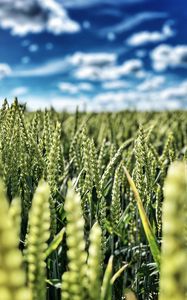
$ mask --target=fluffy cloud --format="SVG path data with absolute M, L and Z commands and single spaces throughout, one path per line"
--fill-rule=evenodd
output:
M 187 68 L 187 45 L 185 45 L 171 46 L 166 44 L 162 44 L 157 47 L 152 51 L 151 55 L 153 67 L 156 71 L 163 71 L 167 69 L 168 68 L 176 68 L 178 67 L 183 68 Z
M 186 80 L 179 84 L 175 82 L 175 85 L 169 86 L 164 86 L 164 78 L 160 76 L 152 77 L 152 88 L 146 89 L 129 89 L 125 91 L 113 91 L 102 93 L 100 93 L 94 97 L 95 98 L 91 101 L 93 106 L 92 108 L 94 111 L 94 104 L 97 110 L 108 110 L 113 111 L 125 109 L 150 110 L 176 109 L 187 108 L 187 101 L 186 103 L 187 95 L 187 80 Z
M 124 92 L 116 92 L 110 91 L 112 92 L 107 92 L 98 94 L 94 99 L 95 102 L 101 105 L 107 106 L 109 104 L 113 103 L 114 107 L 117 103 L 123 103 L 125 99 L 128 99 L 125 96 L 126 93 Z
M 128 87 L 129 84 L 128 83 L 123 81 L 124 80 L 116 80 L 114 81 L 108 81 L 107 83 L 107 81 L 102 84 L 102 87 L 105 89 L 111 90 L 118 89 L 122 89 Z
M 183 81 L 182 83 L 176 86 L 169 87 L 162 91 L 160 96 L 163 101 L 168 100 L 182 100 L 186 101 L 187 97 L 187 81 Z
M 70 60 L 73 65 L 78 66 L 83 65 L 101 67 L 106 67 L 106 66 L 114 64 L 117 58 L 115 53 L 88 53 L 78 52 L 73 55 L 72 55 Z
M 93 89 L 93 88 L 92 84 L 88 83 L 79 83 L 78 86 L 81 91 L 92 91 Z
M 45 110 L 43 109 L 53 107 L 58 111 L 60 111 L 65 110 L 71 112 L 75 112 L 77 106 L 78 106 L 80 111 L 81 111 L 85 110 L 86 104 L 86 103 L 90 103 L 89 102 L 87 98 L 77 99 L 74 96 L 73 98 L 68 96 L 69 97 L 61 97 L 57 96 L 52 97 L 52 99 L 48 101 L 45 100 L 47 99 L 41 96 L 29 96 L 31 97 L 27 97 L 27 108 L 31 111 L 35 111 L 39 109 Z
M 134 76 L 139 77 L 143 75 L 142 68 L 143 70 L 143 62 L 139 59 L 133 59 L 126 61 L 120 65 L 117 64 L 117 58 L 116 54 L 110 53 L 75 53 L 73 55 L 58 59 L 50 61 L 36 67 L 20 70 L 16 70 L 10 75 L 16 77 L 27 77 L 44 76 L 48 76 L 58 74 L 63 74 L 66 72 L 72 72 L 73 76 L 77 79 L 82 80 L 100 81 L 111 80 L 116 80 L 124 76 Z
M 27 94 L 29 90 L 28 89 L 28 88 L 24 86 L 22 86 L 14 88 L 11 92 L 11 94 L 13 97 L 17 96 L 15 97 L 21 96 Z
M 56 34 L 67 33 L 72 33 L 76 32 L 80 30 L 79 24 L 74 21 L 70 19 L 66 11 L 58 1 L 54 0 L 0 0 L 0 27 L 6 29 L 10 29 L 12 34 L 17 35 L 23 36 L 29 33 L 39 33 L 45 30 L 52 33 Z
M 91 84 L 89 83 L 84 82 L 82 83 L 77 83 L 77 82 L 74 84 L 66 82 L 62 82 L 58 84 L 59 89 L 64 93 L 73 94 L 77 94 L 81 92 L 88 92 L 92 91 L 93 88 Z
M 138 110 L 152 110 L 173 109 L 178 109 L 183 107 L 182 101 L 178 99 L 174 98 L 168 98 L 166 99 L 160 98 L 160 94 L 157 92 L 151 92 L 147 93 L 134 91 L 127 91 L 123 92 L 111 92 L 98 94 L 92 101 L 92 109 L 97 108 L 97 111 L 103 111 L 101 110 L 110 111 L 117 111 L 125 109 Z
M 72 83 L 63 82 L 61 83 L 59 83 L 58 86 L 61 92 L 62 91 L 64 93 L 66 93 L 75 94 L 79 92 L 79 90 L 77 86 L 78 85 L 70 84 Z
M 4 63 L 0 63 L 0 79 L 5 78 L 3 77 L 9 76 L 12 72 L 11 68 L 8 64 Z
M 116 72 L 120 74 L 118 75 L 126 75 L 133 74 L 137 73 L 142 70 L 143 64 L 141 60 L 139 59 L 131 59 L 127 61 L 122 64 L 121 66 L 117 67 Z
M 149 43 L 153 43 L 163 41 L 173 36 L 174 34 L 174 32 L 168 24 L 165 24 L 161 32 L 157 31 L 149 32 L 150 31 L 145 31 L 133 34 L 127 41 L 127 43 L 131 46 L 139 46 L 144 45 Z
M 139 59 L 130 59 L 132 60 L 125 61 L 123 64 L 119 65 L 110 65 L 106 67 L 90 66 L 83 66 L 79 68 L 74 72 L 74 76 L 78 79 L 84 80 L 89 78 L 89 80 L 98 81 L 112 80 L 116 80 L 120 78 L 120 77 L 133 75 L 134 76 L 138 76 L 140 75 L 142 71 L 143 65 L 142 61 Z
M 154 76 L 156 77 L 152 77 L 147 79 L 136 88 L 140 91 L 148 91 L 159 88 L 160 86 L 164 84 L 166 80 L 164 76 Z
M 125 109 L 150 110 L 177 109 L 187 108 L 186 98 L 187 96 L 187 81 L 184 81 L 180 84 L 176 84 L 171 87 L 162 87 L 162 89 L 150 89 L 145 91 L 136 89 L 132 90 L 128 89 L 124 91 L 113 91 L 99 92 L 94 96 L 91 95 L 87 96 L 76 97 L 75 95 L 51 96 L 48 102 L 43 96 L 27 96 L 28 106 L 30 110 L 42 109 L 53 106 L 55 109 L 60 110 L 75 111 L 78 105 L 81 111 L 86 109 L 88 111 L 116 111 Z
M 76 79 L 83 80 L 101 81 L 110 80 L 116 80 L 120 78 L 120 77 L 132 75 L 137 77 L 142 75 L 143 62 L 139 59 L 133 59 L 126 61 L 121 65 L 117 65 L 116 62 L 117 58 L 115 54 L 101 53 L 76 53 L 71 56 L 68 56 L 64 58 L 46 62 L 42 65 L 30 69 L 18 70 L 13 72 L 11 76 L 18 77 L 48 76 L 56 74 L 62 74 L 73 70 L 73 75 Z
M 77 52 L 70 56 L 66 56 L 65 58 L 59 58 L 54 60 L 50 60 L 38 66 L 21 70 L 14 70 L 12 76 L 21 77 L 47 76 L 58 74 L 62 74 L 65 72 L 71 71 L 73 69 L 80 69 L 89 68 L 93 69 L 95 68 L 99 70 L 103 67 L 110 67 L 114 65 L 116 61 L 117 57 L 115 54 L 111 53 L 87 53 Z M 85 78 L 87 79 L 85 80 L 89 79 L 91 78 Z

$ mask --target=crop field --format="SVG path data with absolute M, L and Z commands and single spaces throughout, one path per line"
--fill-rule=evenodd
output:
M 187 194 L 187 111 L 159 112 L 146 112 L 126 111 L 114 113 L 84 113 L 77 110 L 75 114 L 64 112 L 58 113 L 52 108 L 47 111 L 28 112 L 16 99 L 11 106 L 5 101 L 0 111 L 0 296 L 0 300 L 146 300 L 150 299 L 169 300 L 183 300 L 187 299 Z

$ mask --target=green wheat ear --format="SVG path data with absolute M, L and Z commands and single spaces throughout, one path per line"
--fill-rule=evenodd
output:
M 14 226 L 17 233 L 18 240 L 19 240 L 21 228 L 21 199 L 18 197 L 17 197 L 13 199 L 9 208 L 9 214 L 12 220 L 13 224 L 13 226 Z
M 17 227 L 16 230 L 13 224 L 12 219 L 8 213 L 8 204 L 7 200 L 5 196 L 4 186 L 1 180 L 0 183 L 0 300 L 31 300 L 29 290 L 25 287 L 26 277 L 23 269 L 22 268 L 22 256 L 18 248 L 18 244 Z
M 181 162 L 175 162 L 170 166 L 164 188 L 164 194 L 165 198 L 163 206 L 163 239 L 162 250 L 161 267 L 160 290 L 160 295 L 159 300 L 183 300 L 187 299 L 186 295 L 187 291 L 187 270 L 186 265 L 187 259 L 186 236 L 186 230 L 185 226 L 187 213 L 186 214 L 187 188 L 187 165 Z
M 88 288 L 90 300 L 98 300 L 100 299 L 101 285 L 101 235 L 102 233 L 98 223 L 95 223 L 92 228 L 90 234 L 90 238 L 89 255 L 87 264 L 88 264 L 87 276 L 88 280 Z
M 112 225 L 113 228 L 116 229 L 118 225 L 121 215 L 122 210 L 121 209 L 120 189 L 121 183 L 120 173 L 121 171 L 121 166 L 118 166 L 118 167 L 115 172 L 114 181 L 112 191 L 112 198 L 110 210 L 110 214 Z
M 84 229 L 84 221 L 82 213 L 81 206 L 80 196 L 74 190 L 70 182 L 69 186 L 64 206 L 66 212 L 67 226 L 66 225 L 67 243 L 68 249 L 67 254 L 69 262 L 68 265 L 68 271 L 63 274 L 62 279 L 62 300 L 81 300 L 88 299 L 86 296 L 86 288 L 87 284 L 86 273 L 86 263 L 87 255 L 85 250 Z
M 46 278 L 46 266 L 45 262 L 47 246 L 47 242 L 50 236 L 50 217 L 49 198 L 50 192 L 48 184 L 45 182 L 41 181 L 38 186 L 34 195 L 31 209 L 29 217 L 29 230 L 27 240 L 27 244 L 26 259 L 28 263 L 28 283 L 32 293 L 32 300 L 46 300 L 46 286 L 45 282 Z

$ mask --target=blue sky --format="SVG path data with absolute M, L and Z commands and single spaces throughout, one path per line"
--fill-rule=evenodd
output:
M 172 109 L 187 108 L 187 0 L 47 0 L 0 0 L 0 94 L 2 101 L 6 96 L 11 102 L 15 95 L 23 102 L 27 102 L 30 110 L 53 106 L 57 109 L 74 110 L 78 106 L 89 111 L 97 111 L 106 110 L 111 111 L 132 108 L 143 110 L 152 109 Z

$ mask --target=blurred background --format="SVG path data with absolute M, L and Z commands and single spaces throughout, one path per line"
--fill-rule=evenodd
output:
M 126 109 L 154 110 L 187 108 L 187 0 L 181 0 L 29 0 L 0 0 L 0 96 L 2 101 L 6 96 L 11 103 L 15 95 L 32 110 L 52 106 L 58 110 L 65 109 L 72 112 L 78 105 L 80 110 L 95 111 L 112 111 Z

